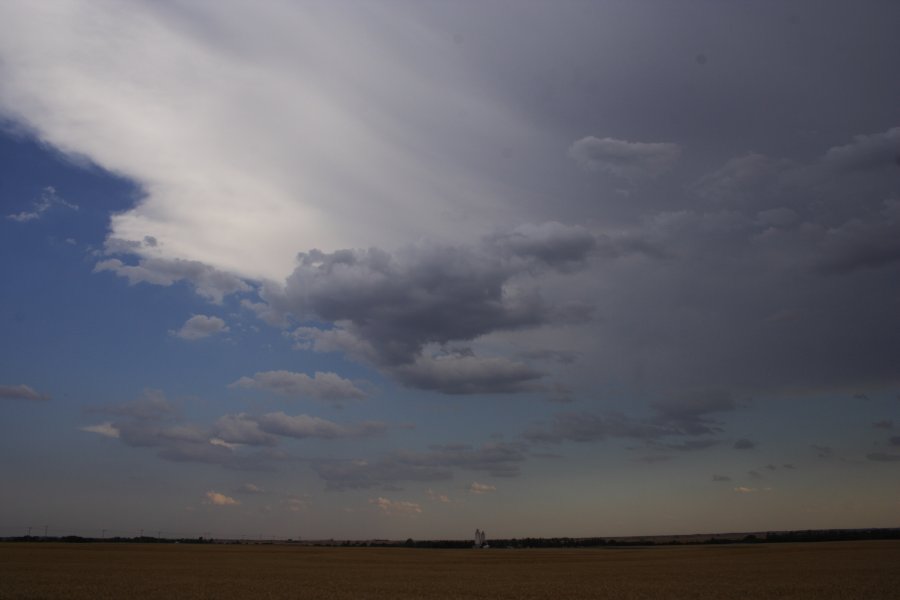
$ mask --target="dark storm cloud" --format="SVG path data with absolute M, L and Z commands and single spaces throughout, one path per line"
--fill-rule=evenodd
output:
M 555 222 L 547 222 L 537 225 L 524 225 L 507 233 L 498 234 L 488 239 L 504 254 L 526 260 L 532 260 L 544 265 L 558 268 L 575 267 L 583 264 L 589 254 L 598 247 L 608 254 L 613 252 L 607 240 L 598 241 L 596 237 L 585 228 L 578 226 L 568 226 Z
M 546 388 L 536 382 L 544 375 L 529 366 L 500 357 L 490 357 L 480 358 L 473 355 L 446 354 L 433 357 L 420 357 L 413 363 L 391 367 L 387 371 L 397 380 L 407 386 L 425 390 L 432 390 L 451 395 L 471 394 L 512 393 L 541 391 Z
M 414 245 L 391 254 L 379 249 L 300 253 L 298 267 L 287 280 L 284 290 L 266 289 L 261 294 L 268 305 L 251 307 L 274 320 L 284 320 L 270 311 L 289 313 L 301 320 L 335 324 L 332 328 L 299 327 L 293 334 L 299 346 L 323 352 L 340 351 L 357 360 L 371 363 L 407 386 L 453 394 L 526 392 L 544 389 L 536 383 L 544 375 L 532 367 L 503 357 L 482 357 L 455 349 L 436 349 L 455 342 L 466 342 L 494 332 L 526 329 L 554 323 L 580 323 L 589 319 L 594 308 L 582 302 L 547 303 L 534 285 L 534 274 L 545 271 L 568 272 L 585 267 L 588 257 L 599 247 L 596 237 L 584 228 L 551 222 L 494 234 L 475 246 Z

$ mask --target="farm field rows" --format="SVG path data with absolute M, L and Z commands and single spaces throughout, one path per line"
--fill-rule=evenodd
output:
M 515 550 L 446 550 L 350 548 L 322 548 L 280 545 L 72 544 L 38 543 L 0 544 L 0 599 L 64 598 L 68 599 L 177 598 L 226 600 L 244 598 L 396 599 L 482 598 L 486 599 L 589 598 L 645 599 L 656 598 L 717 598 L 880 599 L 895 598 L 900 586 L 900 541 L 868 541 L 803 544 L 775 544 L 609 549 Z

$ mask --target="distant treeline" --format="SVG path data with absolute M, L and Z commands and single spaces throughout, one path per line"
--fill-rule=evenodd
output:
M 649 537 L 607 538 L 596 537 L 578 538 L 571 537 L 490 539 L 487 544 L 492 548 L 581 548 L 654 546 L 805 542 L 848 541 L 853 540 L 900 540 L 900 528 L 880 528 L 876 529 L 842 529 L 783 531 L 748 534 L 731 534 Z M 0 541 L 11 542 L 44 542 L 87 543 L 91 542 L 120 543 L 246 544 L 296 544 L 310 546 L 349 547 L 472 549 L 474 543 L 470 540 L 414 540 L 410 538 L 404 541 L 380 540 L 315 541 L 307 540 L 248 541 L 244 540 L 203 538 L 167 538 L 147 536 L 99 538 L 76 536 L 52 537 L 34 536 L 0 537 Z

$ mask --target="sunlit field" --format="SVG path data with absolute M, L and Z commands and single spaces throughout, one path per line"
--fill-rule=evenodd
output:
M 284 545 L 66 544 L 0 544 L 0 598 L 66 598 L 71 600 L 106 598 L 322 598 L 335 599 L 442 598 L 720 598 L 895 599 L 900 588 L 900 541 L 847 542 L 613 549 L 529 550 L 446 550 L 296 547 Z

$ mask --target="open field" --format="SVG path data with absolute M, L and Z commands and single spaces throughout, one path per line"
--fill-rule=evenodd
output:
M 0 599 L 37 598 L 95 599 L 148 598 L 232 599 L 245 598 L 409 599 L 466 598 L 614 598 L 618 599 L 685 598 L 729 598 L 876 599 L 896 598 L 900 587 L 900 541 L 866 541 L 804 544 L 773 544 L 616 549 L 528 550 L 442 550 L 298 547 L 294 546 L 135 544 L 74 544 L 32 543 L 0 544 Z

